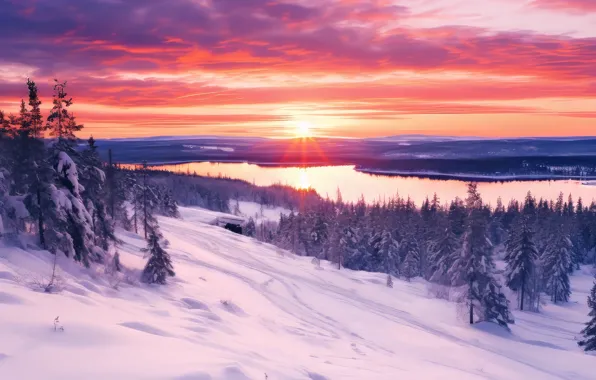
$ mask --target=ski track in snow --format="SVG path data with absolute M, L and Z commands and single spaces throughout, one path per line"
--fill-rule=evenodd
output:
M 396 279 L 392 289 L 385 287 L 383 274 L 338 270 L 330 263 L 322 262 L 322 270 L 316 269 L 309 258 L 300 258 L 278 248 L 207 224 L 218 213 L 181 207 L 183 219 L 160 218 L 161 229 L 167 239 L 177 275 L 164 287 L 122 283 L 116 291 L 102 273 L 82 268 L 66 259 L 59 264 L 66 283 L 63 293 L 48 295 L 30 290 L 22 273 L 46 274 L 50 263 L 48 254 L 0 247 L 0 337 L 0 379 L 103 379 L 107 378 L 228 380 L 243 379 L 299 379 L 312 380 L 349 379 L 546 379 L 593 379 L 594 358 L 577 349 L 575 339 L 587 318 L 586 296 L 592 281 L 587 269 L 571 278 L 574 292 L 570 305 L 547 305 L 541 314 L 514 312 L 517 322 L 510 333 L 488 324 L 469 326 L 458 319 L 455 304 L 428 297 L 424 281 L 416 280 L 409 283 Z M 121 260 L 134 277 L 143 268 L 142 237 L 122 231 Z M 65 331 L 54 331 L 52 322 L 58 314 Z

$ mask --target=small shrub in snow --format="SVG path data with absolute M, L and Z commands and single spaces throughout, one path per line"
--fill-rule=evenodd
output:
M 65 288 L 66 283 L 64 279 L 58 274 L 53 274 L 55 275 L 46 277 L 42 276 L 33 277 L 33 278 L 26 281 L 27 286 L 32 290 L 45 293 L 54 294 L 62 292 Z
M 387 281 L 386 283 L 387 287 L 392 288 L 393 288 L 393 282 L 392 277 L 389 273 L 387 276 Z
M 316 257 L 314 257 L 311 261 L 311 262 L 317 269 L 321 268 L 320 261 L 320 259 Z
M 64 327 L 60 324 L 59 317 L 58 315 L 54 320 L 54 331 L 64 331 Z

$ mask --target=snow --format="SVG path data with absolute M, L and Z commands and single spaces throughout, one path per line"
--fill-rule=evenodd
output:
M 60 151 L 58 155 L 58 159 L 59 159 L 56 170 L 59 174 L 64 172 L 65 177 L 69 180 L 73 187 L 73 193 L 78 195 L 78 194 L 85 189 L 79 184 L 77 166 L 71 158 L 66 152 Z
M 64 257 L 58 259 L 61 293 L 49 294 L 33 290 L 37 282 L 46 280 L 51 270 L 52 258 L 47 252 L 0 246 L 0 379 L 201 379 L 206 380 L 267 379 L 367 379 L 384 380 L 407 379 L 586 379 L 594 379 L 594 358 L 581 352 L 575 340 L 587 319 L 586 298 L 592 283 L 592 271 L 586 268 L 572 278 L 572 301 L 565 305 L 546 304 L 542 313 L 515 312 L 516 323 L 510 333 L 491 324 L 469 325 L 459 319 L 456 305 L 430 297 L 425 282 L 417 278 L 410 282 L 394 279 L 393 288 L 386 288 L 384 274 L 338 270 L 328 262 L 321 262 L 321 269 L 316 269 L 310 258 L 298 257 L 275 247 L 209 224 L 219 214 L 199 209 L 179 208 L 184 219 L 158 218 L 177 274 L 166 286 L 149 286 L 137 282 L 145 261 L 140 249 L 145 246 L 144 239 L 134 233 L 118 231 L 123 243 L 119 249 L 121 262 L 128 269 L 119 280 L 112 278 L 100 267 L 87 269 Z M 55 332 L 54 321 L 58 315 L 60 319 Z
M 238 203 L 240 212 L 239 216 L 243 216 L 248 220 L 249 216 L 254 219 L 256 224 L 258 224 L 269 221 L 278 222 L 281 214 L 289 215 L 291 211 L 282 207 L 272 207 L 264 205 L 262 207 L 260 203 L 245 201 L 239 201 Z M 234 210 L 236 204 L 236 200 L 231 200 L 229 204 L 230 210 Z

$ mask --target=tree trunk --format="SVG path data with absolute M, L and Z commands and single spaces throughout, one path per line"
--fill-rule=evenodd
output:
M 109 158 L 108 177 L 109 185 L 108 183 L 110 194 L 110 214 L 113 221 L 114 219 L 115 198 L 114 179 L 114 171 L 112 157 L 112 151 L 113 150 L 109 149 L 108 154 L 109 154 Z
M 468 299 L 470 303 L 469 310 L 469 323 L 472 325 L 474 323 L 473 312 L 474 312 L 473 301 L 471 293 L 472 291 L 472 281 L 470 281 L 469 286 L 469 290 Z
M 143 213 L 144 218 L 143 222 L 144 228 L 144 234 L 146 240 L 147 238 L 147 202 L 146 195 L 147 197 L 146 178 L 146 173 L 144 173 L 143 182 Z
M 39 206 L 38 228 L 39 230 L 40 244 L 43 249 L 47 249 L 45 239 L 43 220 L 43 209 L 41 206 L 41 194 L 39 189 L 37 189 L 36 194 L 37 198 L 37 202 Z
M 522 277 L 521 290 L 521 291 L 520 310 L 522 311 L 524 310 L 524 306 L 525 288 L 525 277 Z

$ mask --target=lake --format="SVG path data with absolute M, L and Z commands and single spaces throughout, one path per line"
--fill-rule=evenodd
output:
M 422 178 L 372 175 L 355 171 L 353 166 L 301 167 L 266 167 L 244 163 L 217 163 L 201 162 L 154 167 L 174 172 L 195 173 L 205 176 L 223 176 L 247 181 L 259 186 L 266 186 L 278 183 L 299 188 L 312 188 L 324 197 L 328 195 L 335 200 L 338 187 L 345 201 L 356 201 L 363 195 L 367 201 L 388 199 L 398 193 L 404 197 L 410 196 L 419 206 L 427 195 L 430 199 L 436 191 L 442 202 L 452 200 L 457 196 L 464 198 L 466 194 L 466 182 L 455 180 L 442 180 Z M 537 198 L 556 199 L 561 190 L 566 197 L 571 193 L 575 201 L 581 196 L 586 206 L 596 197 L 596 186 L 587 186 L 576 180 L 558 180 L 554 181 L 528 181 L 482 182 L 477 185 L 485 202 L 489 202 L 494 205 L 499 195 L 506 206 L 510 199 L 523 200 L 528 190 Z

